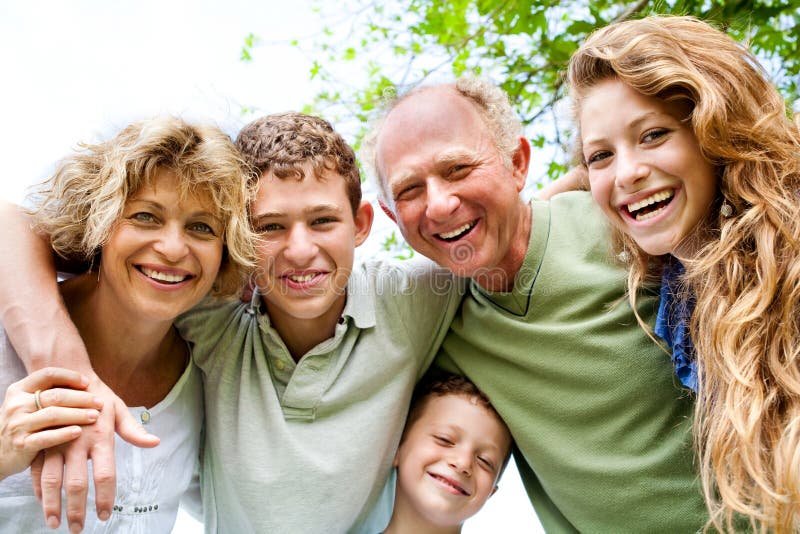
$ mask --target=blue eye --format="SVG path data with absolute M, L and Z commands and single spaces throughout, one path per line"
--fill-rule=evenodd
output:
M 130 219 L 136 220 L 136 221 L 148 223 L 152 222 L 156 222 L 156 218 L 153 214 L 146 212 L 137 212 L 130 216 Z
M 656 129 L 650 130 L 645 133 L 642 139 L 643 143 L 650 143 L 656 141 L 666 135 L 670 131 L 661 127 Z
M 216 234 L 211 226 L 205 223 L 201 222 L 191 223 L 188 227 L 190 231 L 208 234 L 212 235 L 216 235 Z

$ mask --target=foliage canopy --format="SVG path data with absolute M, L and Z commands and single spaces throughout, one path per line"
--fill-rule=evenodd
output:
M 358 146 L 373 113 L 386 93 L 403 92 L 431 78 L 451 78 L 468 71 L 490 77 L 508 93 L 534 147 L 534 164 L 529 177 L 529 187 L 536 187 L 563 174 L 571 162 L 571 123 L 561 77 L 570 56 L 590 32 L 615 21 L 655 14 L 692 15 L 712 23 L 739 41 L 749 44 L 792 107 L 800 96 L 800 0 L 665 0 L 649 1 L 573 0 L 410 0 L 403 2 L 372 0 L 340 0 L 335 2 L 316 0 L 315 9 L 325 22 L 325 28 L 318 36 L 292 41 L 314 59 L 309 78 L 321 89 L 306 110 L 324 115 Z M 258 42 L 252 34 L 246 38 L 242 56 L 250 60 L 250 49 Z

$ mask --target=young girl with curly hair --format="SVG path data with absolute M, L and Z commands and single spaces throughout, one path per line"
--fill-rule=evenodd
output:
M 755 531 L 794 532 L 800 530 L 800 130 L 787 115 L 786 104 L 753 55 L 743 46 L 706 23 L 687 17 L 652 17 L 613 24 L 592 34 L 571 58 L 568 77 L 579 126 L 579 147 L 594 197 L 619 233 L 620 258 L 629 264 L 630 301 L 651 282 L 661 280 L 661 303 L 655 330 L 670 349 L 680 382 L 696 392 L 695 439 L 703 488 L 714 529 L 733 531 L 744 517 Z

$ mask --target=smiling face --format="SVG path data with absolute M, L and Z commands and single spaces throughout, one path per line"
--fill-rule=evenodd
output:
M 293 177 L 280 179 L 268 172 L 261 178 L 256 199 L 251 208 L 253 227 L 262 239 L 257 249 L 260 261 L 256 280 L 271 319 L 280 332 L 281 325 L 291 323 L 295 328 L 302 324 L 308 329 L 326 332 L 335 325 L 345 305 L 346 288 L 353 265 L 355 248 L 367 238 L 372 220 L 372 212 L 369 204 L 363 201 L 354 216 L 343 177 L 329 171 L 321 178 L 316 178 L 312 169 L 306 168 L 306 178 L 299 180 Z
M 443 87 L 426 90 L 406 98 L 391 111 L 383 125 L 377 141 L 377 171 L 390 198 L 387 208 L 409 244 L 417 251 L 461 276 L 474 276 L 486 269 L 503 269 L 511 281 L 521 265 L 527 246 L 526 207 L 519 197 L 526 178 L 529 154 L 527 142 L 522 138 L 510 166 L 506 166 L 495 145 L 492 134 L 474 106 L 452 88 Z
M 102 251 L 98 289 L 141 320 L 161 320 L 170 321 L 196 304 L 210 291 L 220 267 L 223 245 L 222 234 L 224 226 L 209 198 L 204 195 L 191 195 L 181 198 L 178 179 L 172 171 L 159 169 L 150 184 L 142 187 L 126 201 L 121 218 L 115 225 Z
M 477 402 L 475 398 L 457 394 L 448 394 L 440 396 L 434 395 L 427 398 L 419 416 L 406 430 L 395 457 L 397 472 L 397 485 L 395 507 L 399 514 L 407 514 L 439 527 L 451 527 L 459 525 L 479 510 L 495 490 L 500 471 L 511 447 L 511 438 L 507 429 L 495 414 Z
M 687 106 L 644 95 L 615 78 L 608 78 L 586 90 L 580 102 L 580 122 L 583 156 L 587 166 L 593 197 L 613 223 L 637 242 L 644 251 L 651 255 L 673 254 L 679 257 L 691 252 L 682 246 L 705 217 L 717 194 L 717 183 L 714 166 L 704 158 L 686 117 L 688 113 Z

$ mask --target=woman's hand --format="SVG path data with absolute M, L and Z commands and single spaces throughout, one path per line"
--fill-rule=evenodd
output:
M 41 450 L 68 442 L 81 435 L 81 425 L 93 424 L 98 418 L 103 403 L 89 392 L 84 391 L 89 383 L 88 379 L 79 373 L 62 368 L 48 367 L 37 371 L 8 387 L 3 404 L 0 408 L 0 479 L 23 470 L 28 467 Z

